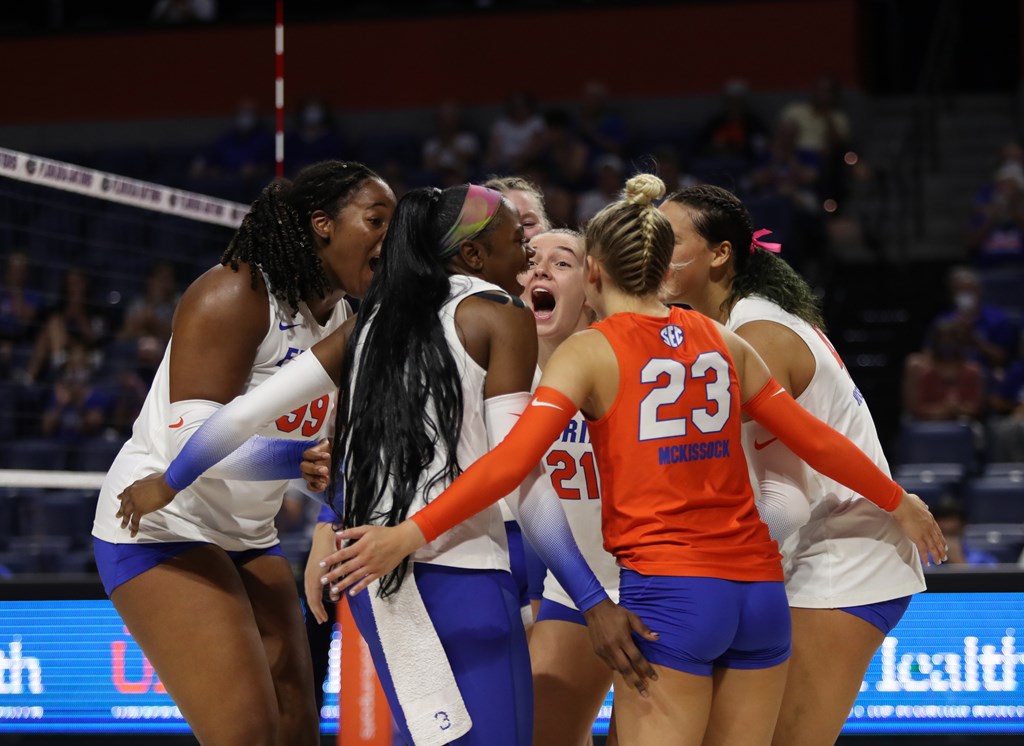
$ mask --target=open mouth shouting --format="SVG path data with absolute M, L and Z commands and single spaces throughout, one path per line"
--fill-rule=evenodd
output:
M 548 288 L 534 286 L 529 294 L 536 321 L 545 321 L 551 318 L 557 304 L 556 298 Z

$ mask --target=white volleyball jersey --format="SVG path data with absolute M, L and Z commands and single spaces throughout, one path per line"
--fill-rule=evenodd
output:
M 192 485 L 180 492 L 167 507 L 144 516 L 134 540 L 114 516 L 119 506 L 118 494 L 135 480 L 165 470 L 175 455 L 169 394 L 170 358 L 175 339 L 171 338 L 129 439 L 116 457 L 101 487 L 92 535 L 112 543 L 140 543 L 182 541 L 210 542 L 230 551 L 273 546 L 278 541 L 274 521 L 289 481 L 242 481 L 199 477 Z M 339 327 L 352 312 L 345 300 L 339 302 L 324 325 L 320 325 L 303 302 L 293 317 L 291 306 L 269 294 L 269 330 L 256 351 L 251 372 L 241 393 L 251 391 L 293 359 Z M 256 434 L 285 439 L 310 440 L 328 437 L 337 392 L 330 392 L 291 412 L 283 412 L 276 421 L 258 430 Z
M 578 411 L 558 439 L 553 443 L 544 458 L 545 469 L 560 500 L 576 543 L 589 566 L 612 600 L 618 603 L 619 569 L 614 557 L 604 549 L 602 532 L 600 482 L 586 419 Z M 544 580 L 543 597 L 568 607 L 577 607 L 549 569 Z
M 451 292 L 438 314 L 461 381 L 463 410 L 462 428 L 457 446 L 457 462 L 464 471 L 490 449 L 484 415 L 484 387 L 486 371 L 473 360 L 459 339 L 455 324 L 455 313 L 458 306 L 465 298 L 478 293 L 489 291 L 507 295 L 498 286 L 470 276 L 454 275 L 450 277 Z M 464 568 L 509 570 L 508 544 L 502 514 L 497 504 L 493 504 L 420 548 L 412 555 L 413 561 Z M 412 515 L 441 493 L 451 482 L 441 482 L 426 488 L 432 476 L 443 471 L 446 457 L 439 443 L 432 463 L 421 476 L 421 484 L 407 514 Z M 358 341 L 352 380 L 358 375 L 364 335 Z M 386 514 L 390 507 L 389 495 L 386 491 L 377 511 Z
M 891 515 L 860 495 L 811 469 L 763 427 L 752 421 L 743 424 L 744 450 L 758 479 L 771 472 L 784 471 L 791 482 L 799 486 L 809 503 L 810 519 L 786 539 L 781 547 L 790 606 L 809 608 L 837 608 L 874 603 L 910 595 L 926 589 L 917 547 L 904 535 Z M 813 353 L 816 368 L 810 383 L 796 401 L 808 411 L 850 439 L 886 473 L 890 472 L 866 402 L 830 342 L 818 329 L 766 299 L 756 296 L 741 299 L 734 307 L 726 326 L 735 331 L 750 321 L 775 321 L 798 335 Z

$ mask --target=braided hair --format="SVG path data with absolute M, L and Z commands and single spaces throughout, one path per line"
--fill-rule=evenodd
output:
M 343 492 L 333 482 L 327 495 L 347 527 L 379 522 L 393 527 L 405 519 L 417 494 L 454 480 L 462 472 L 456 456 L 464 416 L 461 377 L 438 314 L 451 292 L 447 259 L 441 257 L 441 242 L 449 228 L 457 222 L 469 187 L 462 185 L 446 189 L 422 188 L 410 191 L 398 203 L 382 247 L 381 259 L 348 342 L 343 368 L 332 458 L 332 481 L 344 480 Z M 408 559 L 381 580 L 380 595 L 387 596 L 399 588 L 408 569 Z M 444 454 L 443 466 L 435 472 L 429 471 L 437 452 Z M 498 217 L 479 236 L 485 243 Z M 334 505 L 335 495 L 344 496 L 344 507 Z
M 674 245 L 674 236 L 670 223 L 655 207 L 653 202 L 664 194 L 665 186 L 661 179 L 649 174 L 638 174 L 627 181 L 622 199 L 606 207 L 590 220 L 585 231 L 585 241 L 588 253 L 601 260 L 605 268 L 618 287 L 631 295 L 642 296 L 657 291 L 668 268 Z
M 314 164 L 301 170 L 292 181 L 284 180 L 272 182 L 256 198 L 221 258 L 221 263 L 238 272 L 241 261 L 249 264 L 253 288 L 257 287 L 263 273 L 267 275 L 270 293 L 297 311 L 300 300 L 324 297 L 334 290 L 322 266 L 317 243 L 311 224 L 312 213 L 320 209 L 334 218 L 366 180 L 381 178 L 370 169 L 359 163 L 332 160 Z
M 711 245 L 717 245 L 729 240 L 732 247 L 732 258 L 735 275 L 721 310 L 729 310 L 742 298 L 755 294 L 774 302 L 788 312 L 823 330 L 824 323 L 819 300 L 805 280 L 784 260 L 772 253 L 759 248 L 751 251 L 753 227 L 750 215 L 740 200 L 728 190 L 712 185 L 696 185 L 673 193 L 666 200 L 690 207 L 690 215 L 695 231 Z

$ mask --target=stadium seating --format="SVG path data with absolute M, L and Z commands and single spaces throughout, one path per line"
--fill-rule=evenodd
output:
M 964 497 L 970 524 L 1001 523 L 1024 523 L 1024 481 L 1004 477 L 991 476 L 974 478 L 965 484 Z
M 1024 550 L 1024 525 L 1008 523 L 995 523 L 969 525 L 965 528 L 964 537 L 967 544 L 974 549 L 987 552 L 993 555 L 1002 563 L 1016 563 Z
M 976 465 L 976 449 L 974 432 L 968 424 L 957 422 L 931 422 L 903 421 L 899 437 L 899 464 L 952 463 L 961 465 L 966 473 L 973 473 Z

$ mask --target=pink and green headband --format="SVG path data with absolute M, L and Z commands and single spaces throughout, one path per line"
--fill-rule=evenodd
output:
M 462 242 L 474 238 L 484 231 L 497 212 L 503 196 L 500 192 L 478 185 L 470 184 L 456 221 L 440 241 L 440 258 L 447 258 L 455 254 Z

